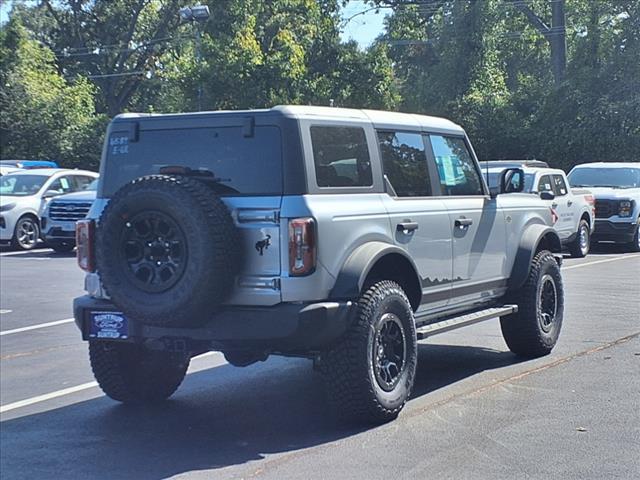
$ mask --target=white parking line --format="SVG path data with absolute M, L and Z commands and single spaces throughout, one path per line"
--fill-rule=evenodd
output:
M 52 252 L 52 250 L 48 248 L 40 248 L 42 249 L 37 249 L 22 251 L 16 251 L 4 252 L 0 253 L 0 257 L 9 256 L 28 254 L 33 253 Z
M 49 327 L 73 322 L 75 320 L 72 318 L 55 321 L 34 325 L 13 329 L 10 330 L 0 331 L 0 336 L 8 335 L 13 334 Z
M 8 404 L 0 406 L 0 414 L 20 408 L 32 405 L 75 393 L 93 388 L 98 386 L 97 382 L 93 381 L 72 387 L 67 388 L 41 395 L 29 398 Z M 212 356 L 222 356 L 221 352 L 206 352 L 206 353 L 193 357 L 192 360 L 200 359 Z M 190 369 L 189 373 L 193 373 L 208 368 L 202 366 L 195 369 Z
M 600 260 L 573 265 L 567 266 L 562 268 L 563 271 L 587 266 L 615 261 L 623 259 L 638 258 L 640 257 L 637 253 L 636 255 L 629 255 L 617 256 L 617 257 Z
M 94 381 L 68 388 L 45 394 L 8 404 L 0 406 L 0 413 L 4 413 L 13 410 L 31 405 L 49 400 L 74 393 L 98 386 L 97 382 Z

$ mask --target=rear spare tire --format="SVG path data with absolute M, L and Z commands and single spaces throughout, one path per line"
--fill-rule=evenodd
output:
M 113 302 L 127 316 L 147 324 L 173 327 L 198 325 L 206 321 L 230 292 L 239 269 L 239 236 L 228 209 L 212 190 L 201 181 L 189 177 L 156 175 L 139 178 L 122 187 L 112 198 L 102 214 L 97 228 L 96 259 L 102 282 Z

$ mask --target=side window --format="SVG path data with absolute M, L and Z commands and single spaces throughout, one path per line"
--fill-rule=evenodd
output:
M 554 193 L 557 196 L 563 196 L 567 194 L 568 190 L 565 182 L 562 176 L 560 175 L 553 175 L 553 179 Z
M 373 186 L 370 159 L 364 129 L 357 127 L 342 127 L 312 126 L 310 130 L 311 136 L 317 183 L 318 187 L 334 187 Z
M 384 172 L 396 193 L 400 197 L 411 197 L 428 196 L 432 194 L 428 173 L 424 141 L 421 134 L 397 132 L 378 132 L 378 138 L 384 170 Z
M 75 190 L 71 177 L 65 176 L 66 177 L 61 177 L 56 180 L 50 184 L 47 190 L 53 190 L 61 194 L 69 193 Z
M 547 175 L 545 175 L 540 178 L 538 186 L 538 192 L 548 191 L 553 193 L 553 187 L 552 183 L 551 176 Z
M 92 177 L 76 175 L 73 178 L 75 185 L 74 191 L 78 191 L 85 190 L 88 185 L 94 180 Z
M 483 195 L 484 193 L 480 176 L 475 164 L 462 138 L 438 136 L 439 135 L 430 135 L 430 137 L 443 195 Z

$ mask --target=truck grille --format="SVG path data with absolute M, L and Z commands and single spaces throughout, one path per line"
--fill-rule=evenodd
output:
M 55 201 L 51 203 L 49 210 L 49 216 L 52 220 L 61 221 L 76 221 L 86 217 L 92 204 L 91 202 L 69 202 Z
M 601 200 L 597 199 L 595 203 L 596 214 L 596 218 L 608 218 L 616 214 L 618 209 L 618 205 L 617 201 L 613 200 Z

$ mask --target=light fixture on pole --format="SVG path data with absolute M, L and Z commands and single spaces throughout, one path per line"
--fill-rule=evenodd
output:
M 210 17 L 210 13 L 208 5 L 196 5 L 194 6 L 181 8 L 178 13 L 181 23 L 193 23 L 204 24 Z M 195 51 L 196 61 L 200 63 L 201 57 L 201 35 L 200 26 L 196 24 L 195 29 L 196 36 L 195 41 Z M 198 85 L 197 108 L 199 112 L 202 108 L 202 83 L 199 79 Z

